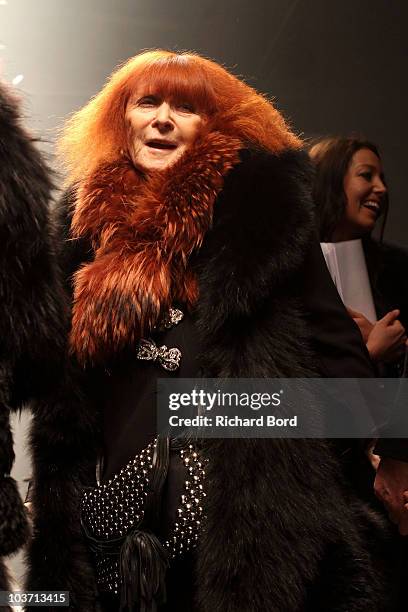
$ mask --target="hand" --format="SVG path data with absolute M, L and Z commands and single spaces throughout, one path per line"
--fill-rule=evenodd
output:
M 388 513 L 390 520 L 397 525 L 401 535 L 408 536 L 408 462 L 401 461 L 388 458 L 382 458 L 377 471 L 374 486 L 374 490 L 376 495 L 383 503 Z
M 347 310 L 349 314 L 358 326 L 362 335 L 365 344 L 367 342 L 370 334 L 374 326 L 363 314 L 349 307 L 348 306 Z
M 375 454 L 374 453 L 373 451 L 378 440 L 374 439 L 369 445 L 367 449 L 366 450 L 366 454 L 375 472 L 378 469 L 380 462 L 381 459 L 379 455 Z
M 403 493 L 404 508 L 407 512 L 408 510 L 408 490 L 405 490 Z
M 366 343 L 368 350 L 373 361 L 381 361 L 387 363 L 393 362 L 397 360 L 403 355 L 407 341 L 406 331 L 398 319 L 400 312 L 399 310 L 394 310 L 389 312 L 373 326 Z

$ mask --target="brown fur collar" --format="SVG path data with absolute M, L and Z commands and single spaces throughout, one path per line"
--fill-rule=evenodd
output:
M 181 301 L 191 307 L 197 299 L 197 285 L 188 265 L 191 254 L 199 248 L 212 222 L 213 204 L 223 185 L 223 178 L 230 169 L 239 162 L 239 154 L 242 144 L 239 140 L 213 132 L 198 142 L 170 168 L 147 178 L 136 170 L 130 162 L 124 159 L 101 167 L 95 174 L 82 182 L 78 189 L 71 230 L 73 238 L 86 237 L 91 239 L 95 255 L 94 260 L 81 268 L 74 276 L 74 300 L 71 339 L 71 348 L 81 363 L 97 362 L 107 358 L 124 347 L 135 343 L 154 326 L 161 315 L 174 301 Z

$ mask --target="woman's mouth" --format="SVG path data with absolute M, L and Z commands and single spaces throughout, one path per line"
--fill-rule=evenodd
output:
M 380 214 L 381 210 L 380 205 L 378 202 L 374 201 L 367 201 L 362 204 L 363 207 L 368 209 L 376 213 L 377 217 Z
M 178 145 L 176 142 L 168 140 L 162 139 L 153 139 L 145 142 L 146 143 L 144 144 L 150 148 L 164 150 L 172 150 L 176 149 Z

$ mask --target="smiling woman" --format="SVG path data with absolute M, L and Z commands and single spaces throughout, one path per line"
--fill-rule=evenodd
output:
M 344 191 L 347 203 L 344 215 L 335 229 L 333 235 L 335 241 L 347 240 L 355 238 L 359 238 L 373 230 L 378 219 L 384 211 L 386 188 L 380 158 L 370 148 L 362 148 L 354 153 L 344 178 Z
M 401 263 L 405 269 L 407 256 L 404 250 L 386 245 L 381 241 L 388 210 L 388 195 L 380 155 L 377 147 L 371 142 L 355 138 L 327 138 L 311 146 L 310 153 L 316 169 L 313 193 L 317 207 L 322 245 L 336 284 L 350 314 L 359 327 L 372 359 L 379 364 L 388 364 L 381 369 L 381 373 L 396 376 L 406 349 L 407 301 L 404 278 L 396 279 Z M 381 238 L 378 243 L 370 237 L 377 223 L 381 223 Z
M 362 237 L 373 230 L 380 216 L 384 226 L 388 210 L 388 199 L 380 155 L 376 146 L 369 141 L 353 138 L 326 138 L 311 146 L 309 153 L 316 167 L 316 174 L 314 184 L 314 199 L 318 208 L 318 218 L 320 229 L 320 237 L 323 242 L 338 242 Z M 372 201 L 375 214 L 366 214 L 362 206 Z

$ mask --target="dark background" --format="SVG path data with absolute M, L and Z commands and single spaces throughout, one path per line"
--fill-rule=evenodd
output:
M 10 81 L 19 74 L 25 76 L 18 86 L 24 93 L 27 113 L 33 127 L 47 143 L 51 152 L 57 126 L 68 113 L 76 109 L 99 90 L 105 79 L 117 64 L 144 48 L 159 47 L 196 50 L 222 63 L 255 87 L 273 97 L 296 131 L 307 138 L 319 135 L 361 133 L 378 144 L 381 149 L 391 197 L 391 209 L 385 238 L 408 245 L 408 173 L 406 149 L 408 130 L 406 115 L 408 106 L 407 51 L 408 2 L 398 0 L 183 0 L 0 0 L 0 60 L 3 66 L 3 76 Z
M 408 132 L 406 116 L 408 105 L 407 67 L 408 0 L 221 0 L 0 0 L 0 73 L 10 83 L 20 74 L 18 89 L 24 97 L 27 120 L 51 156 L 57 127 L 69 113 L 78 108 L 100 89 L 107 76 L 116 65 L 144 48 L 161 47 L 196 50 L 224 64 L 257 88 L 275 98 L 277 106 L 291 122 L 295 130 L 307 137 L 329 134 L 348 134 L 353 131 L 361 132 L 380 146 L 391 195 L 391 207 L 386 238 L 408 245 L 408 169 L 406 147 Z M 24 447 L 25 420 L 22 424 L 14 423 L 17 458 L 13 472 L 25 496 L 26 485 L 23 478 L 30 478 L 31 470 Z M 12 561 L 18 577 L 23 571 L 21 553 Z

